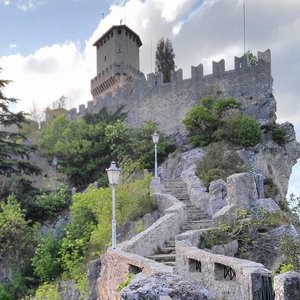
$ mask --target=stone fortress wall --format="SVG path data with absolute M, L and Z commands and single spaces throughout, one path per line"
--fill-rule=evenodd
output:
M 94 101 L 90 101 L 86 105 L 80 105 L 78 110 L 74 108 L 68 111 L 69 118 L 73 120 L 82 116 L 86 113 L 96 113 L 105 107 L 110 111 L 115 111 L 119 106 L 125 105 L 124 111 L 128 111 L 128 120 L 131 125 L 135 127 L 142 125 L 146 121 L 153 121 L 157 123 L 160 131 L 168 135 L 179 136 L 185 133 L 182 121 L 185 115 L 194 106 L 198 104 L 200 99 L 206 96 L 221 98 L 233 97 L 242 104 L 245 114 L 256 118 L 262 124 L 267 124 L 276 120 L 276 102 L 272 93 L 272 88 L 273 80 L 271 74 L 271 53 L 269 49 L 264 52 L 257 52 L 258 61 L 256 65 L 248 66 L 246 55 L 234 58 L 235 66 L 233 70 L 225 71 L 225 61 L 223 59 L 218 62 L 213 62 L 213 73 L 208 75 L 203 75 L 203 66 L 201 63 L 198 67 L 191 66 L 191 78 L 183 79 L 182 68 L 172 73 L 171 82 L 167 83 L 163 83 L 162 74 L 147 74 L 147 80 L 143 74 L 133 79 L 130 83 L 123 87 L 118 88 L 113 95 L 110 92 L 103 97 L 98 98 Z

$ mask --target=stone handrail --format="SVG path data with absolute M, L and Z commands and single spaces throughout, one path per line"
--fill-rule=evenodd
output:
M 147 229 L 135 236 L 130 240 L 117 245 L 117 248 L 120 250 L 143 256 L 149 256 L 155 253 L 157 249 L 163 246 L 164 242 L 169 240 L 173 238 L 179 233 L 181 225 L 186 222 L 186 213 L 185 204 L 179 201 L 174 197 L 168 194 L 155 193 L 153 196 L 154 197 L 160 212 L 164 213 L 164 216 L 159 219 Z
M 202 229 L 195 231 L 190 231 L 176 237 L 176 273 L 180 275 L 186 276 L 199 283 L 204 287 L 210 290 L 214 295 L 215 299 L 233 299 L 248 300 L 261 299 L 262 283 L 264 276 L 268 281 L 272 274 L 261 264 L 250 261 L 227 256 L 223 255 L 215 254 L 199 249 L 193 245 L 198 244 Z
M 156 262 L 141 256 L 116 249 L 112 249 L 110 248 L 105 255 L 105 259 L 101 269 L 101 275 L 97 283 L 98 289 L 97 293 L 100 299 L 109 300 L 119 299 L 119 293 L 118 288 L 123 281 L 127 278 L 129 273 L 137 274 L 141 272 L 145 275 L 149 275 L 160 272 L 165 272 L 172 273 L 172 268 Z

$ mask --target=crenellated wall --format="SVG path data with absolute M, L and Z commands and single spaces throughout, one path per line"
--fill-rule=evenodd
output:
M 146 121 L 153 121 L 159 124 L 159 130 L 169 135 L 185 134 L 182 122 L 185 115 L 194 105 L 198 104 L 198 100 L 206 96 L 226 98 L 233 97 L 241 103 L 245 114 L 252 116 L 259 120 L 261 124 L 267 124 L 276 120 L 276 102 L 272 94 L 272 86 L 273 80 L 271 74 L 271 53 L 269 49 L 264 52 L 257 52 L 258 61 L 256 65 L 248 65 L 246 55 L 239 57 L 235 57 L 235 69 L 226 71 L 225 66 L 225 62 L 223 59 L 218 62 L 212 62 L 213 66 L 213 73 L 208 75 L 203 75 L 203 66 L 201 63 L 198 67 L 191 66 L 191 78 L 183 79 L 182 69 L 172 72 L 171 77 L 171 82 L 167 83 L 163 83 L 162 74 L 148 74 L 146 79 L 143 74 L 135 78 L 128 84 L 123 87 L 117 89 L 114 95 L 110 93 L 101 98 L 97 98 L 95 102 L 89 101 L 87 106 L 79 105 L 79 111 L 72 109 L 69 112 L 69 119 L 75 119 L 87 113 L 95 113 L 105 106 L 109 111 L 114 111 L 122 105 L 125 105 L 125 109 L 128 113 L 128 120 L 132 126 L 140 126 Z

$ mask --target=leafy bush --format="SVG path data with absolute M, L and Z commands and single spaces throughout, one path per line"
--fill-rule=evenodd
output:
M 41 286 L 40 286 L 36 292 L 35 296 L 35 300 L 62 300 L 62 299 L 59 293 L 59 288 L 58 284 L 52 284 L 46 283 Z
M 242 160 L 235 151 L 226 150 L 225 146 L 220 143 L 215 143 L 210 146 L 204 159 L 197 162 L 196 174 L 197 174 L 207 188 L 212 180 L 222 179 L 226 180 L 227 177 L 233 174 L 247 171 L 248 169 L 244 164 L 243 160 Z
M 111 188 L 105 188 L 95 189 L 91 186 L 86 193 L 73 195 L 73 204 L 71 208 L 71 218 L 72 222 L 66 227 L 65 232 L 59 252 L 62 267 L 65 273 L 75 279 L 80 277 L 82 273 L 81 265 L 83 261 L 103 253 L 111 243 Z M 150 196 L 149 188 L 151 177 L 150 175 L 143 179 L 128 183 L 122 183 L 116 187 L 116 213 L 117 227 L 121 226 L 130 220 L 138 218 L 154 209 L 153 199 Z
M 0 257 L 6 258 L 8 260 L 13 259 L 16 264 L 20 266 L 26 263 L 27 258 L 33 253 L 35 243 L 36 233 L 36 228 L 31 226 L 30 227 L 30 222 L 25 219 L 25 212 L 22 210 L 20 205 L 17 201 L 14 196 L 8 196 L 7 203 L 3 202 L 0 202 Z
M 36 200 L 39 212 L 44 218 L 48 218 L 53 216 L 58 212 L 59 212 L 64 209 L 68 206 L 67 191 L 66 187 L 65 186 L 61 186 L 56 192 L 52 192 L 48 193 L 45 192 L 37 196 Z
M 240 109 L 242 105 L 232 98 L 224 99 L 219 99 L 214 102 L 209 98 L 204 98 L 201 100 L 202 106 L 194 106 L 191 111 L 187 113 L 183 121 L 184 124 L 188 130 L 192 146 L 197 147 L 203 147 L 209 145 L 211 142 L 223 139 L 234 144 L 244 146 L 253 146 L 261 141 L 261 135 L 260 126 L 257 121 L 247 116 L 240 114 L 232 117 L 227 120 L 222 120 L 223 113 L 230 109 Z
M 131 282 L 132 278 L 136 275 L 135 274 L 130 272 L 125 280 L 118 286 L 117 291 L 119 292 L 124 288 L 128 286 Z
M 34 274 L 37 275 L 41 282 L 45 282 L 54 280 L 54 278 L 62 272 L 61 264 L 59 256 L 59 249 L 61 245 L 61 241 L 56 239 L 52 234 L 48 234 L 42 238 L 38 245 L 34 256 L 32 260 L 32 264 L 34 269 Z
M 200 242 L 198 245 L 199 249 L 207 248 L 211 249 L 214 245 L 225 244 L 233 240 L 237 240 L 239 245 L 239 251 L 238 256 L 244 258 L 254 251 L 260 251 L 258 242 L 260 238 L 266 236 L 266 232 L 271 229 L 283 224 L 286 224 L 286 215 L 281 213 L 272 214 L 263 209 L 259 209 L 251 212 L 245 209 L 236 209 L 234 213 L 235 217 L 221 224 L 216 228 L 203 232 L 200 237 Z M 267 256 L 274 254 L 272 253 L 273 249 L 263 249 Z M 265 256 L 261 256 L 260 259 L 263 260 Z
M 218 128 L 220 122 L 218 118 L 208 109 L 202 106 L 193 107 L 191 111 L 187 113 L 183 121 L 184 124 L 188 130 L 191 137 L 191 142 L 194 147 L 202 146 L 206 146 L 213 141 L 213 134 Z
M 214 103 L 212 108 L 218 117 L 220 118 L 225 111 L 231 109 L 239 109 L 241 108 L 241 104 L 236 101 L 236 100 L 232 98 L 229 98 L 225 99 L 219 99 Z
M 255 145 L 261 141 L 261 132 L 259 123 L 255 120 L 247 116 L 243 115 L 239 115 L 230 119 L 225 123 L 225 127 L 223 129 L 223 135 L 225 139 L 237 145 L 245 146 L 246 147 Z
M 257 65 L 258 61 L 257 57 L 249 50 L 246 52 L 247 62 L 248 66 L 253 66 Z
M 271 129 L 272 131 L 272 137 L 275 142 L 279 145 L 284 145 L 286 142 L 286 133 L 284 129 L 278 124 L 274 124 Z
M 24 273 L 23 275 L 18 267 L 14 267 L 12 279 L 7 283 L 3 284 L 0 284 L 0 300 L 5 300 L 18 299 L 26 294 L 27 290 L 26 283 L 26 278 L 24 278 Z
M 292 266 L 291 268 L 295 271 L 300 272 L 300 238 L 298 237 L 293 237 L 288 235 L 284 236 L 284 237 L 280 246 L 280 251 L 286 258 L 285 264 Z

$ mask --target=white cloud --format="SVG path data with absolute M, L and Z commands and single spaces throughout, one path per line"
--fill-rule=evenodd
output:
M 2 4 L 6 6 L 13 5 L 17 7 L 19 9 L 25 12 L 35 9 L 37 7 L 46 3 L 46 0 L 0 0 L 0 4 Z
M 68 97 L 69 101 L 76 100 L 73 104 L 75 106 L 90 100 L 89 88 L 89 84 L 92 73 L 86 64 L 84 55 L 80 53 L 78 45 L 72 42 L 68 42 L 62 45 L 54 45 L 45 47 L 28 56 L 24 57 L 19 54 L 7 56 L 0 59 L 0 64 L 3 69 L 1 77 L 14 80 L 5 89 L 6 96 L 17 98 L 21 100 L 18 104 L 17 109 L 21 110 L 28 111 L 34 100 L 40 108 L 44 108 L 63 95 Z
M 10 43 L 9 48 L 14 49 L 12 48 L 17 48 L 19 46 L 16 44 L 11 44 Z

